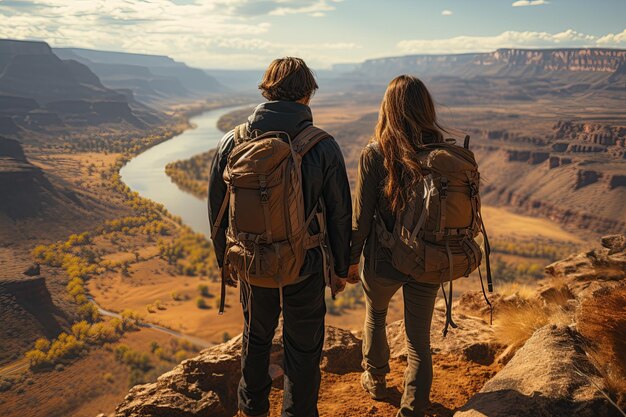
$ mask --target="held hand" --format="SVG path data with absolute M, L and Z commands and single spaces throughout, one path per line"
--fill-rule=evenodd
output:
M 346 279 L 344 278 L 338 277 L 337 275 L 333 274 L 332 278 L 331 287 L 331 294 L 333 298 L 334 299 L 336 295 L 344 290 L 346 286 Z
M 348 283 L 353 284 L 360 282 L 359 265 L 360 264 L 353 264 L 355 265 L 350 265 L 348 272 L 347 281 Z

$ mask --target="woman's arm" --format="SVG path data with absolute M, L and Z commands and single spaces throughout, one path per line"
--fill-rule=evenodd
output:
M 350 265 L 358 265 L 363 248 L 371 229 L 378 201 L 378 189 L 380 180 L 374 166 L 375 151 L 371 146 L 367 146 L 362 151 L 359 163 L 357 181 L 353 210 Z

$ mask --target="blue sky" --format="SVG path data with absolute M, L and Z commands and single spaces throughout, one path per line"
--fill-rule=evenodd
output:
M 493 50 L 500 47 L 568 47 L 585 46 L 626 48 L 626 0 L 273 0 L 0 0 L 0 37 L 44 40 L 55 46 L 69 46 L 167 55 L 195 66 L 206 68 L 262 68 L 275 56 L 300 55 L 317 68 L 323 68 L 335 63 L 358 62 L 370 58 L 421 53 L 455 53 Z

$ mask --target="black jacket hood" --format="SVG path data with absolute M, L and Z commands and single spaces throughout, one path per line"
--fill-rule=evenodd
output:
M 248 119 L 248 131 L 251 132 L 257 129 L 262 132 L 266 132 L 275 130 L 286 132 L 292 139 L 306 127 L 312 124 L 312 113 L 310 107 L 304 104 L 291 101 L 270 101 L 261 104 L 256 107 L 253 113 Z

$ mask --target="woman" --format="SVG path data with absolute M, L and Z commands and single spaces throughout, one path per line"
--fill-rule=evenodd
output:
M 434 103 L 425 85 L 414 76 L 402 75 L 391 81 L 384 96 L 374 137 L 361 153 L 353 217 L 350 282 L 358 282 L 360 257 L 364 252 L 365 261 L 361 278 L 366 298 L 367 313 L 364 326 L 362 387 L 375 399 L 383 399 L 386 395 L 385 375 L 389 372 L 389 348 L 386 336 L 386 318 L 389 302 L 398 289 L 403 288 L 405 322 L 408 353 L 408 362 L 405 374 L 405 387 L 398 416 L 423 416 L 428 405 L 432 379 L 432 360 L 430 352 L 430 327 L 438 288 L 437 284 L 421 283 L 392 267 L 390 250 L 379 245 L 376 228 L 384 225 L 389 231 L 393 230 L 395 217 L 402 212 L 414 190 L 419 186 L 422 177 L 417 159 L 417 153 L 423 144 L 443 141 L 442 129 L 437 121 Z

